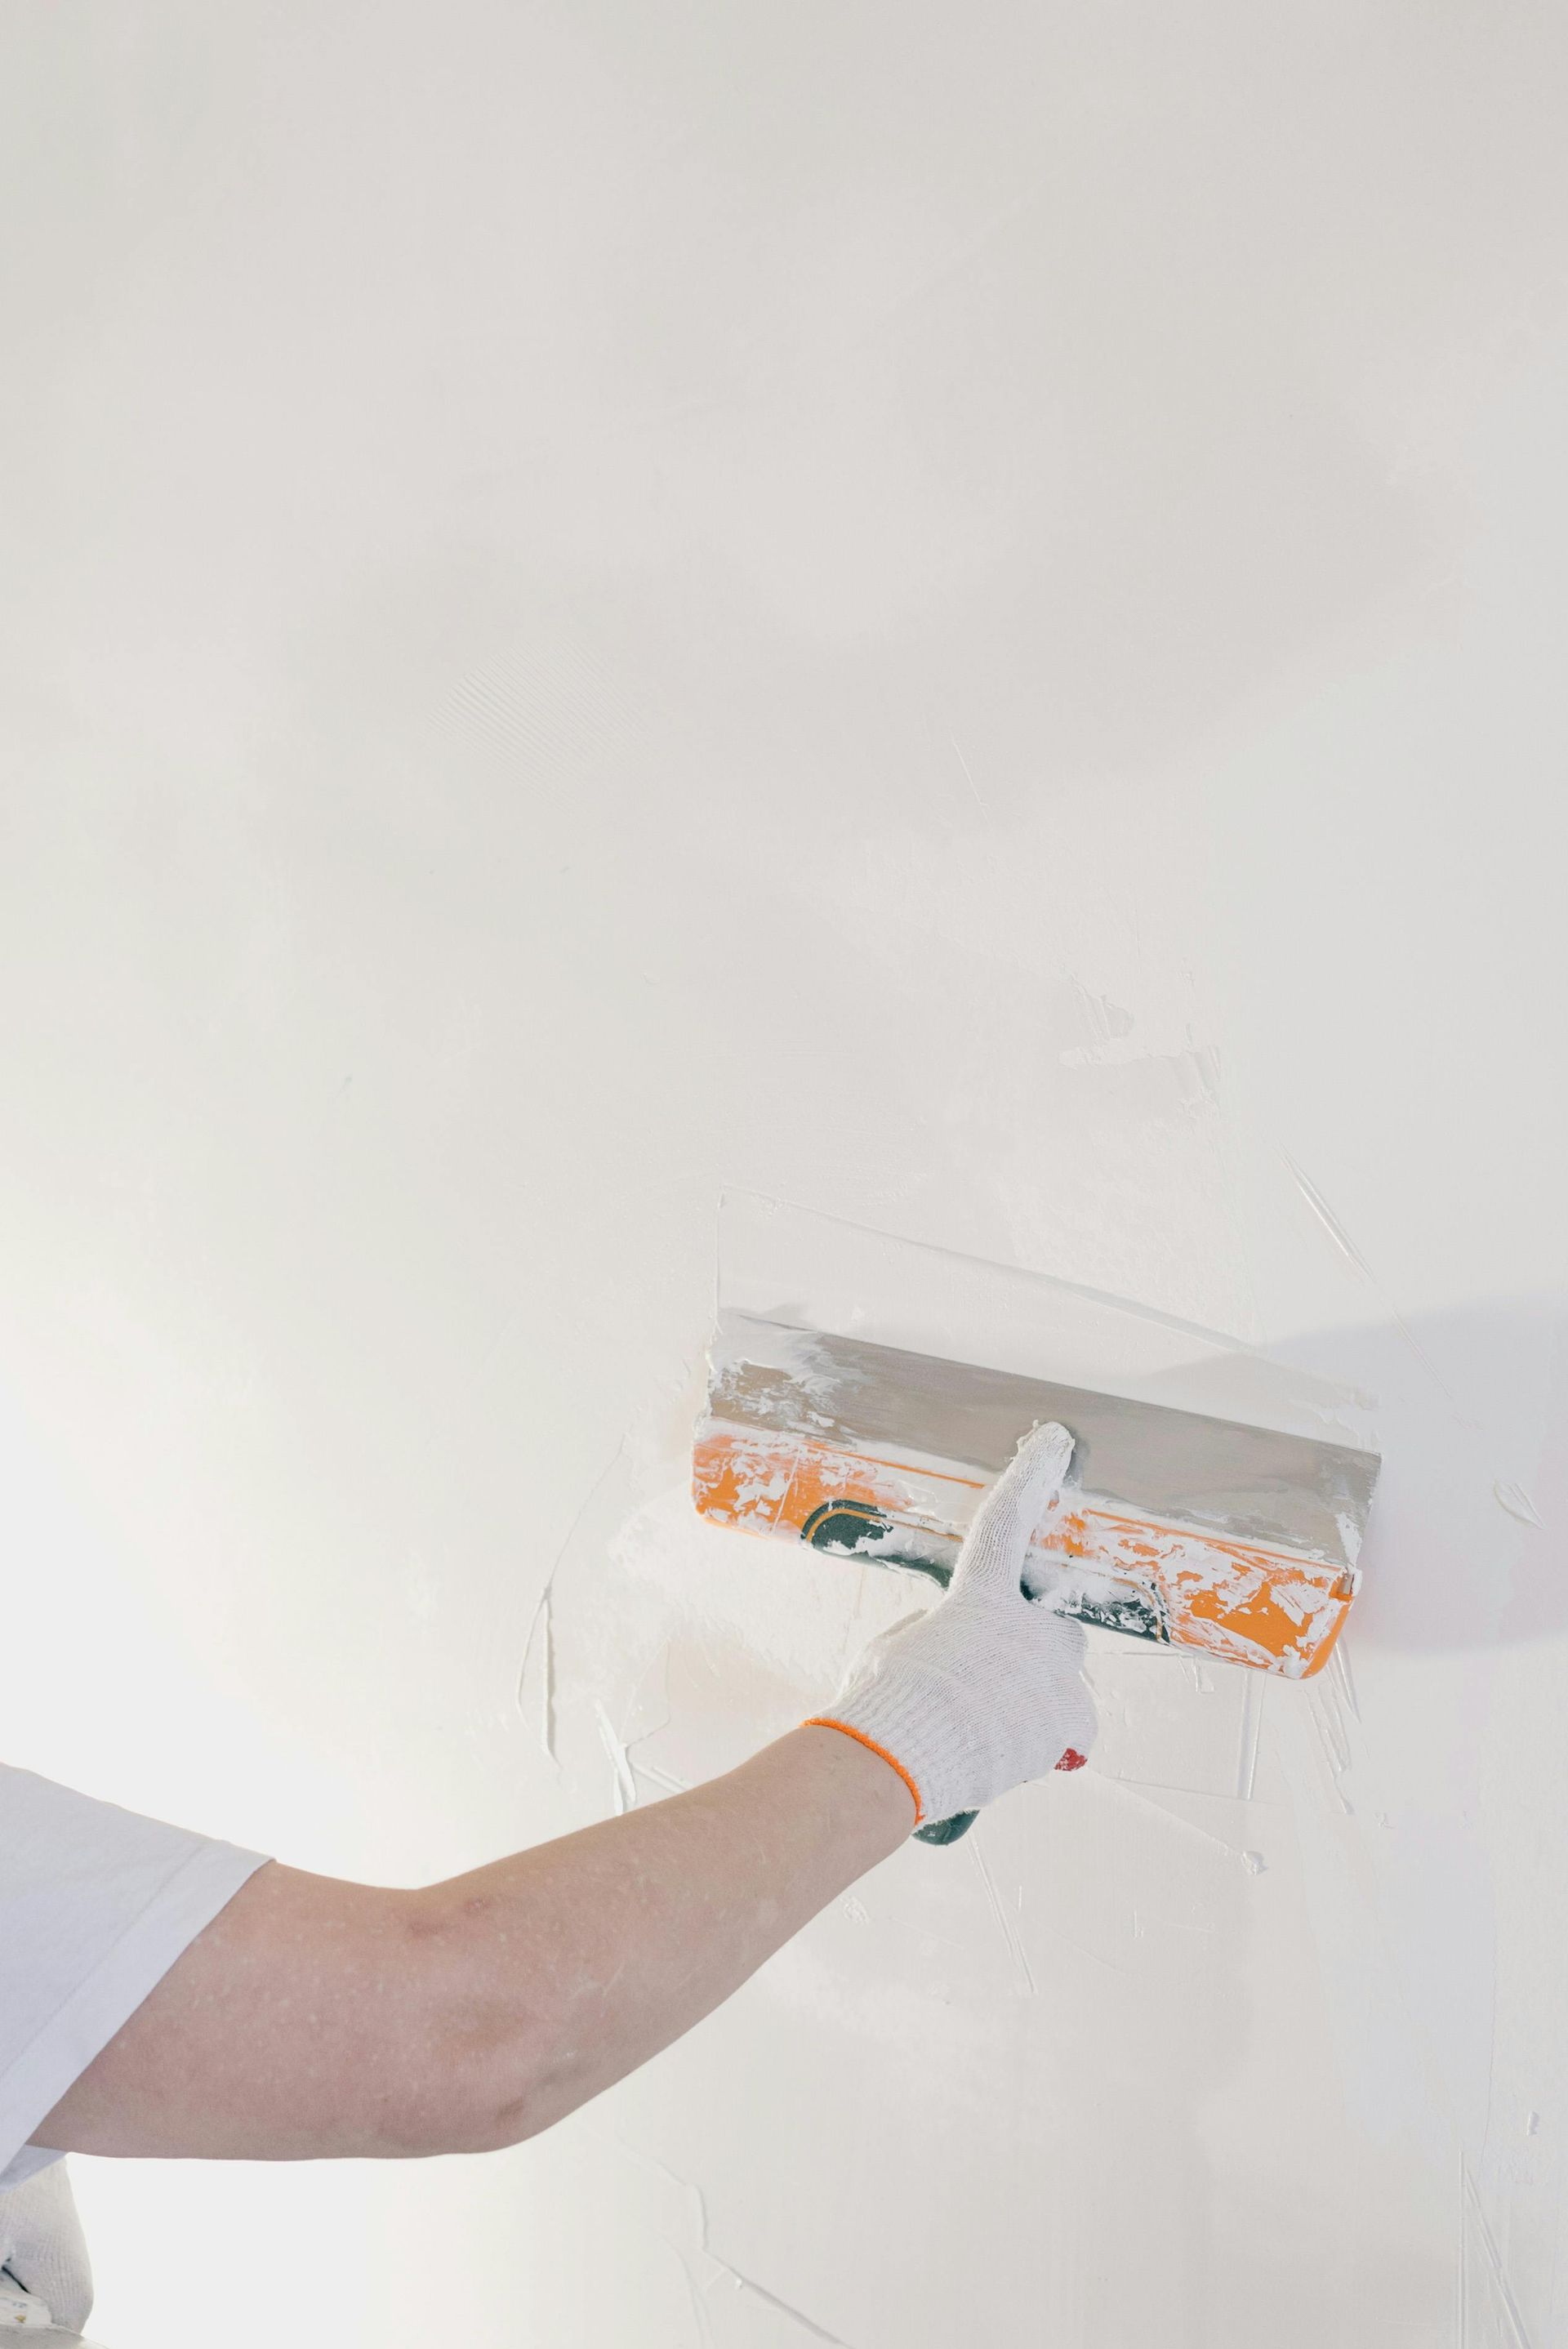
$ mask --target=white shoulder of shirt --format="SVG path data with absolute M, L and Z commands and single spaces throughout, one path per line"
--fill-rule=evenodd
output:
M 55 2157 L 28 2144 L 33 2131 L 191 1943 L 263 1862 L 265 1856 L 138 1815 L 0 1764 L 0 2189 L 15 2185 Z

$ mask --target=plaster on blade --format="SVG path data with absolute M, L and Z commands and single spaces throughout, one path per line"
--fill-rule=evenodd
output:
M 722 1309 L 711 1352 L 707 1407 L 694 1445 L 694 1498 L 712 1519 L 945 1578 L 978 1497 L 1032 1424 L 1057 1418 L 1077 1439 L 1067 1506 L 1037 1543 L 1027 1588 L 1088 1621 L 1299 1678 L 1322 1669 L 1359 1582 L 1357 1561 L 1379 1467 L 1377 1454 L 1351 1445 L 802 1327 L 759 1314 Z

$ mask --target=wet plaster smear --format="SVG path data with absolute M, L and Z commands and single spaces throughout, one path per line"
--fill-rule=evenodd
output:
M 1545 2349 L 1568 2342 L 1568 1775 L 1563 1040 L 1568 358 L 1559 9 L 932 5 L 319 7 L 77 0 L 5 14 L 5 757 L 0 854 L 0 1423 L 10 1759 L 332 1873 L 415 1882 L 677 1789 L 796 1721 L 903 1597 L 891 1577 L 703 1526 L 685 1493 L 727 1186 L 1133 1299 L 1355 1392 L 1386 1462 L 1357 1609 L 1333 1670 L 1298 1687 L 1099 1640 L 1095 1765 L 1000 1802 L 963 1846 L 897 1854 L 692 2038 L 548 2138 L 500 2158 L 378 2168 L 78 2166 L 113 2349 L 272 2349 L 284 2281 L 314 2342 L 622 2348 Z

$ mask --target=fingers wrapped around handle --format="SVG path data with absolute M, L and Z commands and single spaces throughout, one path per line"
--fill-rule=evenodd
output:
M 1023 1438 L 1016 1455 L 982 1500 L 964 1544 L 954 1576 L 954 1595 L 965 1588 L 998 1595 L 1022 1591 L 1023 1574 L 1032 1537 L 1057 1504 L 1074 1452 L 1074 1437 L 1060 1423 L 1047 1422 Z

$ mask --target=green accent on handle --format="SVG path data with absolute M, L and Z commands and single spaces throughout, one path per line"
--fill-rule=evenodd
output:
M 1157 1643 L 1171 1643 L 1171 1633 L 1161 1595 L 1126 1585 L 1100 1596 L 1081 1592 L 1053 1601 L 1063 1617 Z M 895 1529 L 870 1503 L 844 1498 L 820 1505 L 801 1527 L 801 1539 L 820 1550 L 841 1556 L 854 1556 L 888 1540 Z M 867 1561 L 881 1567 L 900 1568 L 923 1575 L 945 1588 L 952 1580 L 953 1566 L 882 1547 Z
M 959 1813 L 944 1819 L 914 1829 L 914 1838 L 932 1845 L 942 1846 L 954 1842 L 964 1836 L 973 1825 L 977 1816 L 975 1811 L 971 1810 Z

